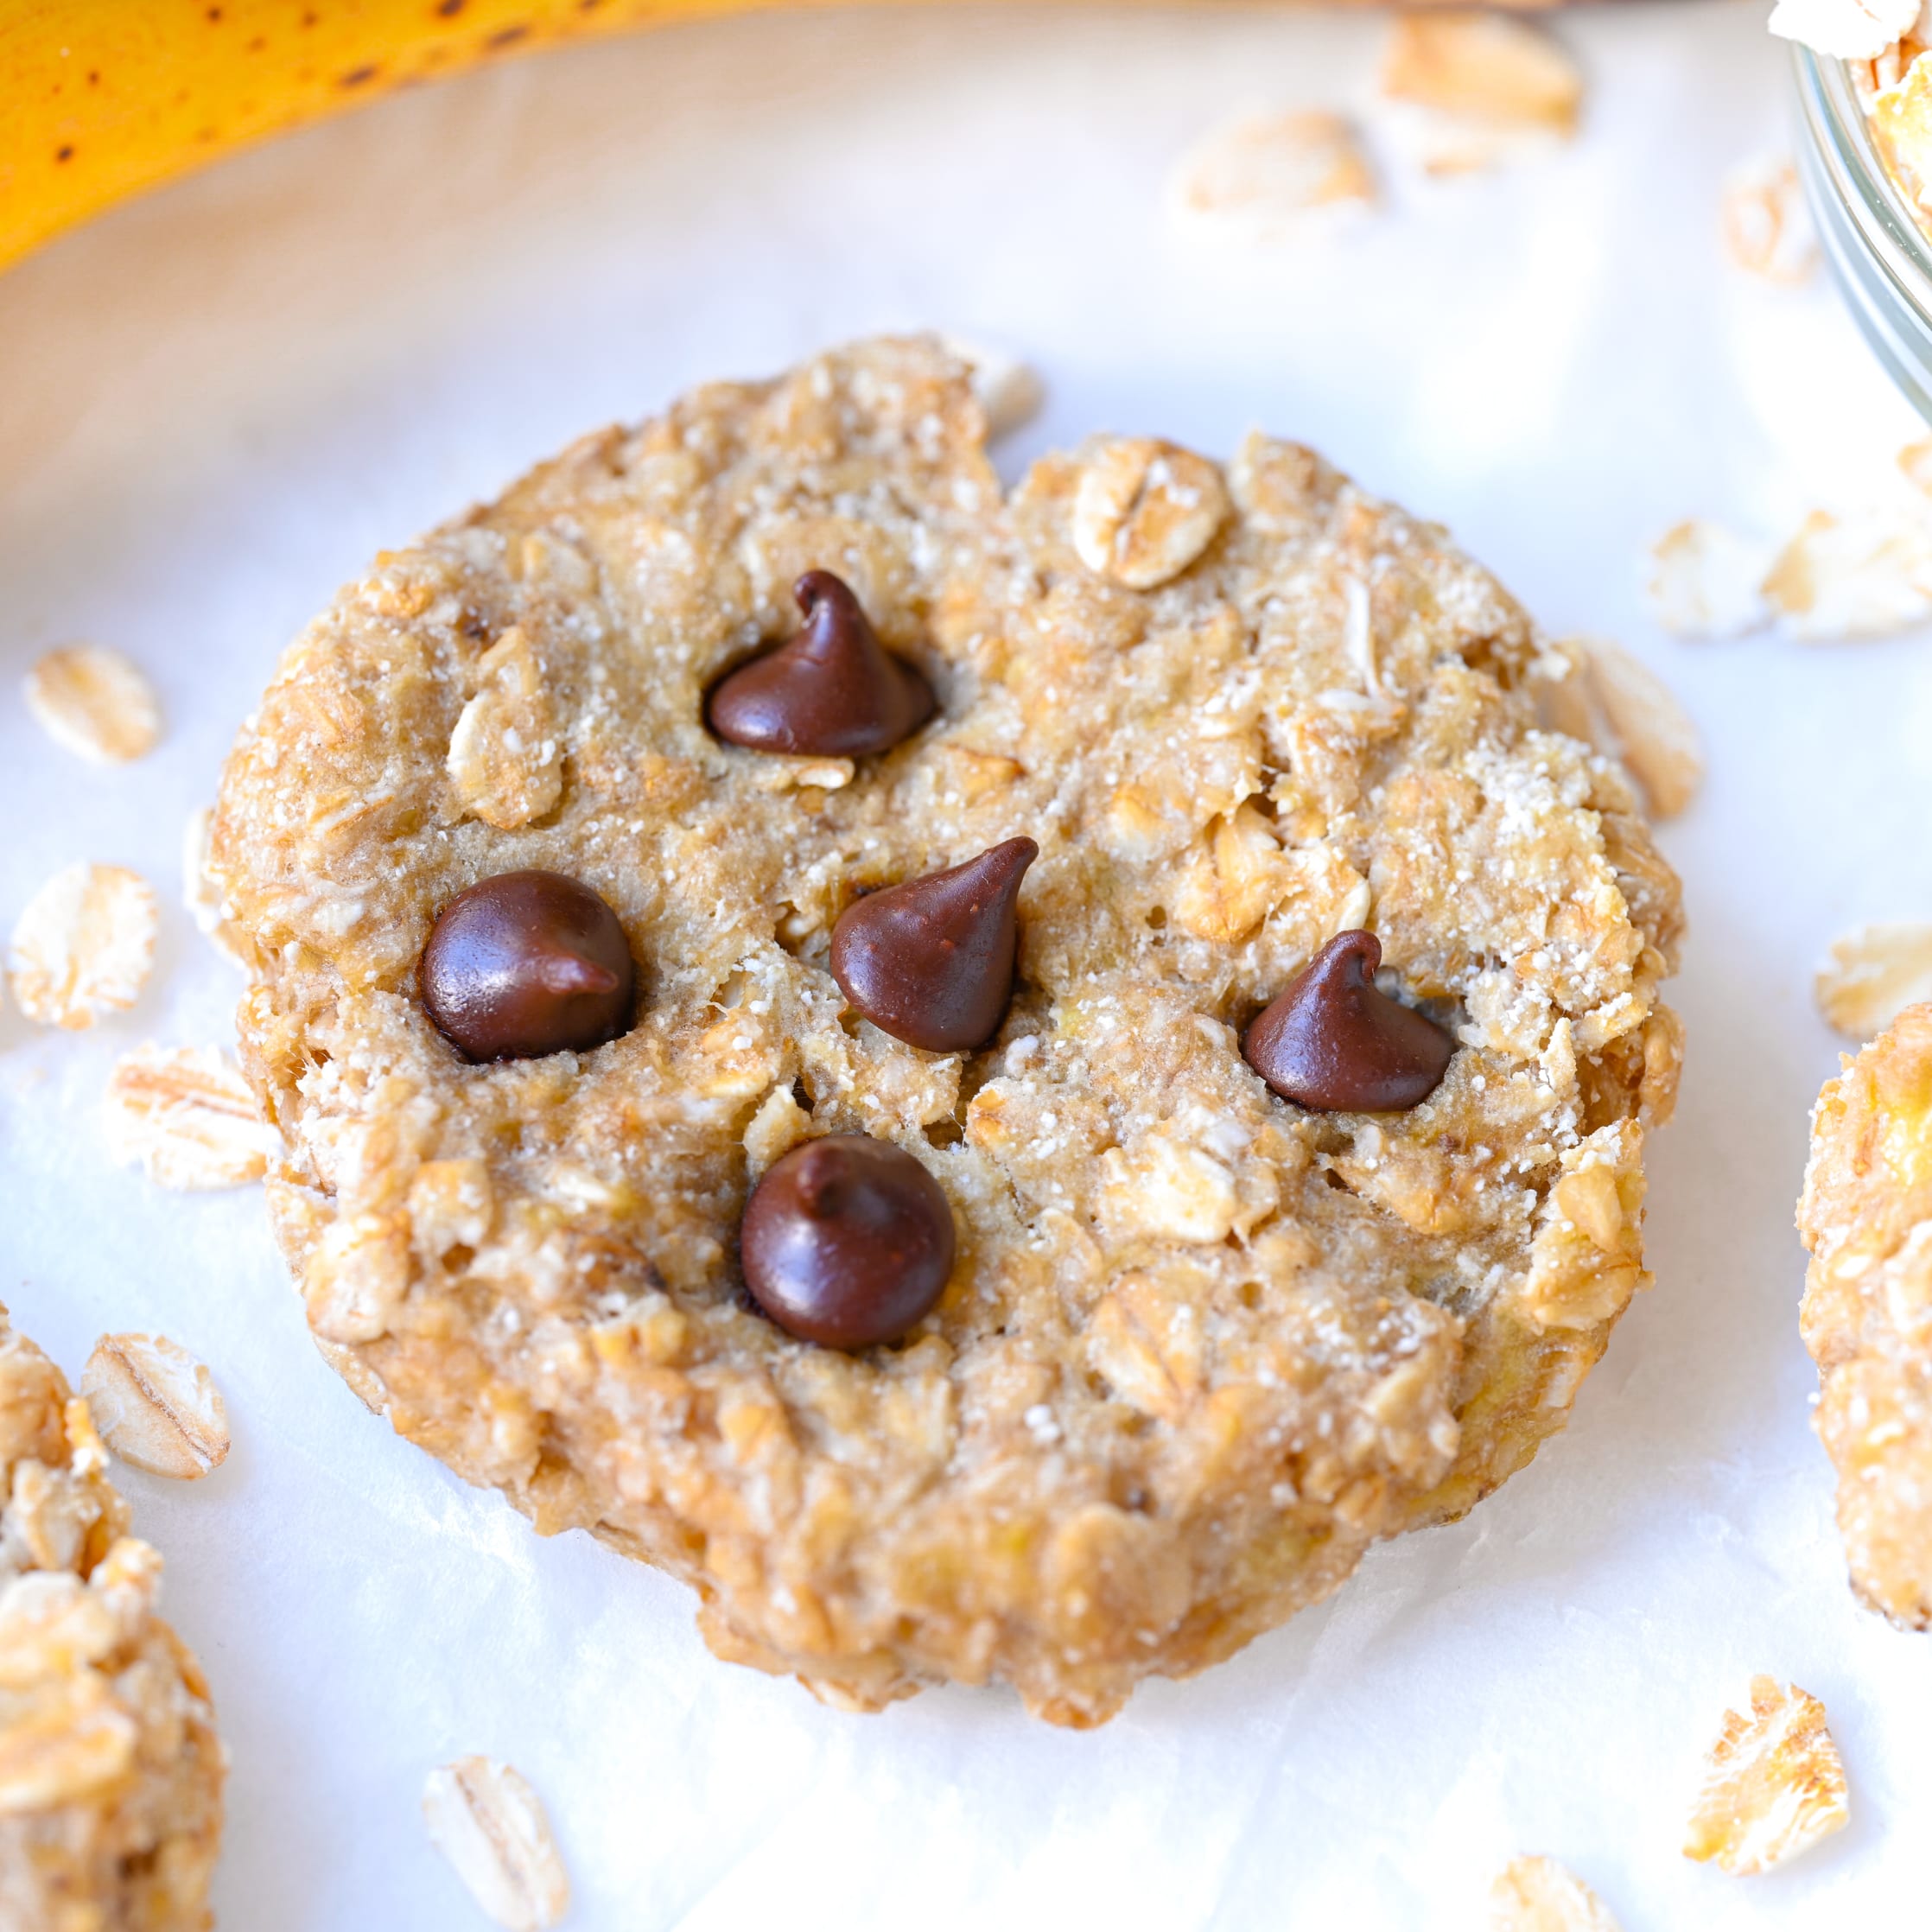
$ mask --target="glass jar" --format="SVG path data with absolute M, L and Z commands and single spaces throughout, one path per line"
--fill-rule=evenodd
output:
M 1800 165 L 1826 259 L 1866 340 L 1927 421 L 1932 422 L 1932 242 L 1920 228 L 1910 205 L 1884 168 L 1846 63 L 1797 46 L 1794 51 L 1803 137 L 1800 143 Z

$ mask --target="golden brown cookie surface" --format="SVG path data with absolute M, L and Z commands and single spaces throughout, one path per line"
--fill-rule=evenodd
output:
M 1678 1035 L 1656 995 L 1677 937 L 1677 892 L 1617 770 L 1536 724 L 1530 689 L 1546 659 L 1521 610 L 1436 531 L 1363 495 L 1307 450 L 1254 437 L 1227 471 L 1151 439 L 1099 439 L 1001 496 L 963 369 L 927 341 L 861 344 L 768 384 L 707 387 L 640 430 L 591 436 L 486 509 L 383 561 L 298 640 L 229 766 L 215 835 L 232 925 L 256 962 L 241 1022 L 245 1059 L 289 1147 L 270 1198 L 317 1337 L 359 1392 L 471 1480 L 499 1485 L 546 1530 L 582 1525 L 695 1584 L 712 1646 L 866 1708 L 942 1679 L 1007 1681 L 1058 1722 L 1102 1720 L 1144 1675 L 1196 1670 L 1336 1587 L 1375 1538 L 1465 1509 L 1554 1431 L 1642 1273 L 1643 1122 L 1668 1111 Z M 750 1184 L 801 1137 L 858 1133 L 891 1139 L 925 1164 L 952 1204 L 959 1253 L 944 1298 L 906 1344 L 848 1355 L 792 1340 L 750 1306 L 735 1272 L 735 1229 Z M 592 1052 L 471 1066 L 427 1020 L 416 964 L 439 909 L 480 878 L 523 867 L 568 873 L 616 909 L 640 969 L 636 1026 Z M 1020 976 L 1010 1012 L 983 1050 L 925 1052 L 859 1016 L 829 970 L 831 929 L 858 892 L 934 873 L 1016 837 L 1039 844 L 1020 893 Z M 807 569 L 834 570 L 937 695 L 937 713 L 895 749 L 858 759 L 778 756 L 722 743 L 704 728 L 704 696 L 727 671 L 798 627 L 790 587 Z M 1240 1032 L 1335 933 L 1368 926 L 1397 986 L 1460 1031 L 1442 1086 L 1408 1113 L 1314 1115 L 1275 1096 L 1241 1058 Z
M 38 1932 L 204 1932 L 213 1923 L 207 1901 L 219 1840 L 226 1762 L 199 1665 L 154 1609 L 162 1565 L 153 1548 L 127 1535 L 128 1509 L 105 1477 L 106 1456 L 84 1401 L 73 1398 L 61 1372 L 32 1344 L 13 1331 L 0 1312 L 0 1926 Z

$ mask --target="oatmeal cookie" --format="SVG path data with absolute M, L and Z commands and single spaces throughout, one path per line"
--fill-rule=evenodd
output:
M 213 1922 L 206 1903 L 219 1840 L 226 1761 L 199 1665 L 154 1611 L 162 1560 L 149 1546 L 127 1535 L 128 1509 L 105 1477 L 106 1457 L 84 1401 L 72 1397 L 60 1371 L 32 1344 L 12 1331 L 0 1308 L 0 1467 L 6 1481 L 0 1541 L 0 1932 L 202 1932 Z
M 1811 1153 L 1798 1213 L 1799 1229 L 1811 1255 L 1802 1311 L 1803 1338 L 1820 1370 L 1821 1393 L 1814 1423 L 1838 1471 L 1838 1516 L 1855 1593 L 1866 1605 L 1906 1629 L 1932 1625 L 1932 1005 L 1911 1006 L 1824 1086 L 1813 1115 Z
M 645 427 L 598 433 L 349 588 L 292 647 L 226 772 L 213 858 L 252 978 L 239 1014 L 245 1064 L 287 1144 L 270 1204 L 321 1349 L 373 1408 L 473 1482 L 498 1486 L 546 1533 L 579 1526 L 691 1583 L 710 1646 L 864 1710 L 943 1680 L 1007 1682 L 1051 1721 L 1101 1722 L 1148 1675 L 1194 1673 L 1336 1588 L 1376 1539 L 1464 1512 L 1556 1430 L 1643 1272 L 1642 1147 L 1675 1092 L 1679 1030 L 1656 996 L 1679 936 L 1678 892 L 1617 766 L 1537 723 L 1536 683 L 1556 666 L 1522 611 L 1436 530 L 1365 495 L 1309 450 L 1254 435 L 1229 468 L 1152 439 L 1099 438 L 1001 491 L 965 366 L 930 340 L 861 344 L 768 383 L 706 386 Z M 1323 983 L 1370 1049 L 1401 1058 L 1450 1029 L 1427 1097 L 1385 1112 L 1322 1111 L 1281 1098 L 1242 1057 L 1242 1032 L 1338 934 L 1350 937 Z M 815 1344 L 767 1316 L 854 1287 L 834 1238 L 800 1258 L 798 1215 L 833 1195 L 883 1216 L 944 1292 L 889 1342 L 837 1308 Z M 563 969 L 582 1048 L 503 1059 L 461 1001 L 542 937 L 575 931 Z M 907 937 L 962 918 L 960 957 L 999 977 L 990 1007 L 899 970 Z M 753 1251 L 747 1197 L 766 1179 L 785 1196 Z M 527 1051 L 532 1013 L 484 1007 Z M 617 919 L 634 963 L 613 960 L 595 900 Z M 1268 1052 L 1293 1058 L 1307 1031 L 1276 1026 Z

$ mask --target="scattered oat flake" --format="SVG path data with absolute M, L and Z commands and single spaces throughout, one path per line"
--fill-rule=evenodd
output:
M 422 1806 L 429 1835 L 483 1911 L 508 1932 L 541 1932 L 559 1923 L 569 1903 L 569 1883 L 542 1802 L 515 1768 L 475 1755 L 442 1767 L 429 1775 Z
M 1906 446 L 1899 451 L 1897 461 L 1900 472 L 1914 487 L 1932 496 L 1932 439 L 1924 439 Z
M 1736 266 L 1766 280 L 1787 286 L 1800 286 L 1814 276 L 1820 255 L 1796 168 L 1788 157 L 1753 160 L 1732 172 L 1723 186 L 1719 221 L 1727 254 Z
M 1382 73 L 1382 90 L 1391 99 L 1412 103 L 1493 127 L 1541 128 L 1567 135 L 1576 127 L 1584 95 L 1583 76 L 1568 53 L 1552 35 L 1528 22 L 1489 12 L 1449 10 L 1402 15 L 1391 28 Z
M 228 1454 L 230 1441 L 225 1405 L 208 1368 L 188 1351 L 166 1338 L 119 1333 L 100 1338 L 82 1372 L 81 1391 L 102 1440 L 119 1459 L 149 1473 L 184 1480 L 196 1479 L 219 1466 Z
M 1579 739 L 1608 756 L 1620 759 L 1643 792 L 1652 817 L 1667 819 L 1685 809 L 1700 785 L 1705 767 L 1696 728 L 1665 683 L 1635 655 L 1606 640 L 1572 639 L 1551 646 L 1548 670 L 1537 680 L 1540 715 L 1548 727 Z
M 1815 976 L 1814 991 L 1818 1008 L 1828 1024 L 1850 1037 L 1867 1040 L 1885 1029 L 1906 1007 L 1932 999 L 1932 925 L 1915 923 L 1870 924 L 1842 936 L 1832 945 L 1828 964 Z
M 162 721 L 158 702 L 149 681 L 136 664 L 121 653 L 96 646 L 73 645 L 47 652 L 33 667 L 25 679 L 25 699 L 34 718 L 56 743 L 86 759 L 99 764 L 122 764 L 138 759 L 152 748 L 160 735 Z
M 1701 1862 L 1714 1861 L 1728 1874 L 1742 1876 L 1764 1872 L 1802 1853 L 1849 1822 L 1848 1796 L 1842 1765 L 1820 1700 L 1802 1690 L 1762 1674 L 1751 1679 L 1750 1714 L 1727 1711 L 1692 1813 L 1684 1847 L 1685 1856 Z
M 1490 1932 L 1619 1932 L 1616 1920 L 1591 1888 L 1554 1859 L 1541 1856 L 1515 1858 L 1493 1881 L 1490 1894 Z
M 1902 515 L 1870 514 L 1844 519 L 1822 511 L 1811 513 L 1775 561 L 1764 580 L 1764 591 L 1790 635 L 1803 642 L 1839 641 L 1882 636 L 1914 626 L 1932 615 L 1932 524 Z
M 1037 372 L 1020 358 L 1001 348 L 955 335 L 944 336 L 944 346 L 969 367 L 971 385 L 986 416 L 988 439 L 997 439 L 1022 426 L 1038 413 L 1044 402 L 1044 387 Z
M 1376 179 L 1354 124 L 1344 116 L 1320 111 L 1297 111 L 1244 116 L 1213 130 L 1181 161 L 1171 181 L 1170 194 L 1183 219 L 1263 245 L 1282 240 L 1342 213 L 1366 209 L 1379 199 Z
M 1681 638 L 1716 639 L 1742 635 L 1764 626 L 1772 615 L 1763 587 L 1773 558 L 1770 548 L 1741 537 L 1722 526 L 1700 519 L 1687 519 L 1672 527 L 1650 547 L 1646 588 L 1653 615 L 1662 628 Z
M 105 1110 L 106 1139 L 111 1157 L 124 1164 L 141 1166 L 155 1184 L 175 1191 L 196 1192 L 231 1188 L 260 1179 L 280 1145 L 274 1128 L 264 1119 L 252 1093 L 232 1057 L 217 1047 L 163 1047 L 149 1043 L 118 1060 L 109 1079 Z
M 135 1003 L 151 969 L 159 911 L 153 891 L 137 874 L 121 867 L 81 862 L 67 867 L 43 885 L 22 913 L 12 934 L 10 966 L 13 993 L 23 1014 L 37 1023 L 80 1030 Z

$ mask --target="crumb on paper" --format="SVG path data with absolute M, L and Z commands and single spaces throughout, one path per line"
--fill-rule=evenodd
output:
M 569 1906 L 569 1885 L 543 1804 L 525 1779 L 511 1765 L 473 1755 L 435 1770 L 426 1782 L 422 1807 L 429 1834 L 484 1913 L 507 1932 L 542 1932 L 559 1923 Z
M 1840 937 L 1831 947 L 1828 963 L 1816 976 L 1814 990 L 1820 1014 L 1834 1029 L 1856 1039 L 1870 1039 L 1890 1026 L 1904 1008 L 1932 999 L 1932 924 L 1904 922 L 1866 925 Z
M 111 1013 L 127 1009 L 136 1002 L 151 969 L 158 925 L 158 909 L 154 892 L 138 874 L 122 867 L 80 862 L 67 867 L 45 883 L 23 909 L 11 935 L 10 980 L 16 1003 L 29 1020 L 75 1031 L 90 1027 Z
M 1493 1882 L 1490 1891 L 1490 1932 L 1621 1932 L 1617 1922 L 1591 1887 L 1554 1859 L 1543 1856 L 1523 1856 L 1512 1859 Z
M 1753 160 L 1732 171 L 1724 183 L 1720 205 L 1720 226 L 1726 252 L 1732 264 L 1750 274 L 1782 286 L 1798 287 L 1814 278 L 1821 257 L 1795 164 L 1787 156 Z
M 105 1099 L 105 1135 L 110 1155 L 123 1164 L 139 1165 L 156 1185 L 174 1191 L 200 1192 L 237 1187 L 261 1179 L 279 1148 L 278 1136 L 263 1115 L 233 1057 L 216 1047 L 162 1047 L 149 1042 L 118 1060 L 110 1077 Z
M 1762 1674 L 1751 1679 L 1750 1713 L 1726 1711 L 1719 1735 L 1708 1755 L 1706 1773 L 1693 1808 L 1684 1846 L 1685 1856 L 1699 1862 L 1713 1862 L 1732 1876 L 1746 1876 L 1770 1870 L 1810 1848 L 1849 1822 L 1848 1795 L 1842 1764 L 1819 1700 L 1796 1687 Z
M 1879 637 L 1911 628 L 1932 615 L 1932 521 L 1875 512 L 1840 517 L 1814 510 L 1777 556 L 1764 579 L 1764 590 L 1788 634 L 1802 642 L 1829 642 Z
M 35 664 L 25 679 L 24 693 L 29 710 L 50 739 L 69 751 L 97 765 L 131 763 L 152 749 L 162 732 L 159 702 L 144 672 L 123 653 L 96 646 L 72 645 L 47 652 Z
M 1919 0 L 1777 0 L 1768 22 L 1772 33 L 1809 47 L 1821 54 L 1850 60 L 1870 60 L 1878 57 L 1910 30 L 1919 16 Z
M 1191 226 L 1258 244 L 1278 242 L 1373 207 L 1380 197 L 1377 183 L 1357 130 L 1347 117 L 1323 111 L 1303 110 L 1247 115 L 1213 129 L 1179 163 L 1170 181 L 1170 199 L 1181 218 Z
M 1680 522 L 1657 539 L 1649 552 L 1645 591 L 1653 615 L 1662 629 L 1684 639 L 1717 639 L 1741 636 L 1764 626 L 1772 613 L 1763 587 L 1773 560 L 1773 550 L 1713 522 L 1694 518 Z

